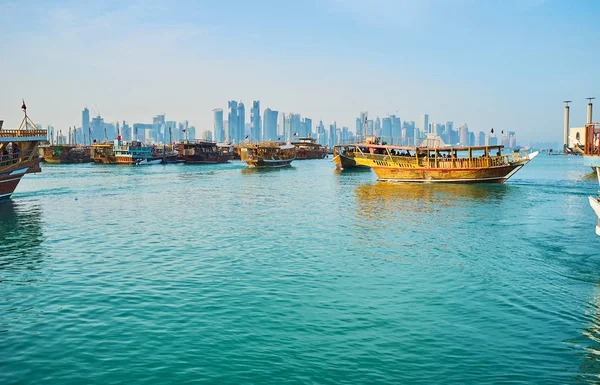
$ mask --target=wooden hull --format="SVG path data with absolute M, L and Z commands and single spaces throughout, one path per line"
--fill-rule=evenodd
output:
M 93 161 L 88 157 L 87 159 L 68 159 L 52 158 L 44 157 L 43 160 L 44 162 L 52 164 L 72 164 L 89 163 Z
M 8 199 L 15 190 L 23 175 L 28 173 L 41 172 L 39 165 L 40 159 L 39 158 L 17 163 L 7 168 L 3 168 L 2 172 L 0 172 L 0 199 Z
M 369 167 L 370 166 L 358 165 L 354 159 L 354 158 L 344 155 L 335 153 L 333 159 L 334 163 L 338 169 L 368 169 Z
M 42 148 L 43 156 L 43 161 L 52 164 L 65 164 L 84 163 L 88 163 L 92 161 L 89 149 L 79 147 L 67 146 L 46 146 Z
M 181 158 L 186 164 L 215 164 L 226 163 L 233 158 L 233 155 L 226 154 L 228 155 L 213 155 L 209 156 L 199 155 L 182 155 Z
M 285 167 L 290 166 L 293 160 L 293 159 L 277 160 L 266 160 L 262 159 L 250 160 L 245 160 L 249 167 L 256 168 L 268 168 Z
M 381 180 L 405 182 L 440 182 L 463 183 L 503 183 L 511 177 L 516 172 L 523 167 L 523 164 L 513 164 L 509 165 L 485 168 L 461 169 L 439 169 L 417 168 L 399 168 L 372 166 L 373 170 Z

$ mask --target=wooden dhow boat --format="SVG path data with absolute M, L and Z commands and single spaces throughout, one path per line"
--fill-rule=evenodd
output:
M 301 137 L 294 141 L 290 143 L 296 147 L 296 160 L 307 159 L 324 159 L 327 155 L 327 149 L 316 141 L 316 139 L 311 137 Z
M 296 147 L 290 143 L 286 144 L 277 142 L 261 142 L 257 143 L 240 144 L 239 151 L 241 160 L 246 162 L 250 168 L 264 168 L 283 167 L 290 166 L 292 162 L 296 157 Z
M 209 164 L 226 163 L 230 161 L 234 156 L 231 146 L 204 140 L 185 140 L 178 144 L 179 157 L 186 163 L 191 164 Z
M 524 152 L 502 155 L 502 145 L 490 146 L 446 147 L 440 139 L 430 135 L 419 147 L 384 145 L 369 145 L 366 152 L 358 146 L 354 158 L 358 165 L 368 166 L 374 170 L 380 180 L 404 182 L 440 182 L 463 183 L 503 183 L 507 180 L 537 155 L 537 151 L 530 154 Z
M 31 173 L 41 172 L 39 151 L 38 147 L 39 143 L 46 140 L 47 135 L 47 131 L 36 129 L 36 126 L 27 115 L 25 101 L 22 106 L 25 115 L 18 129 L 14 130 L 6 129 L 2 129 L 2 121 L 0 121 L 0 199 L 5 199 L 10 198 L 24 174 Z
M 356 151 L 367 151 L 367 147 L 362 144 L 358 143 L 351 145 L 338 145 L 334 146 L 333 153 L 333 161 L 337 169 L 369 169 L 369 166 L 365 165 L 358 165 L 354 159 Z
M 145 161 L 153 160 L 151 147 L 146 146 L 137 141 L 128 142 L 122 141 L 119 136 L 113 143 L 94 143 L 92 146 L 92 158 L 95 163 L 108 164 L 133 165 L 138 165 Z M 160 163 L 159 159 L 156 163 Z
M 83 146 L 67 144 L 62 144 L 58 145 L 41 145 L 40 147 L 42 159 L 44 162 L 51 163 L 87 163 L 92 162 L 90 148 L 89 146 Z

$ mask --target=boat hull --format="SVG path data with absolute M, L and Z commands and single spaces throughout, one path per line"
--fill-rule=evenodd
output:
M 524 165 L 519 164 L 486 168 L 462 169 L 438 169 L 416 168 L 396 168 L 372 166 L 379 179 L 387 181 L 410 182 L 440 182 L 463 183 L 503 183 L 508 179 Z
M 14 192 L 23 176 L 28 173 L 42 172 L 39 166 L 40 159 L 38 158 L 27 161 L 16 163 L 11 167 L 3 170 L 0 174 L 0 199 L 8 199 Z
M 249 167 L 254 168 L 269 168 L 286 167 L 291 166 L 291 164 L 294 159 L 276 160 L 270 160 L 258 159 L 256 160 L 245 160 Z
M 10 197 L 17 187 L 21 179 L 24 174 L 16 176 L 4 175 L 0 175 L 0 200 L 10 198 Z
M 370 166 L 358 165 L 354 159 L 354 158 L 346 156 L 346 155 L 339 154 L 335 154 L 333 158 L 333 161 L 336 166 L 336 168 L 341 169 L 368 169 L 369 167 Z
M 215 164 L 226 163 L 233 158 L 233 155 L 206 156 L 181 155 L 181 159 L 187 164 Z

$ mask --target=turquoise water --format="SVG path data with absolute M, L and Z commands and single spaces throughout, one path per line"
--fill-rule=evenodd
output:
M 539 384 L 598 383 L 600 374 L 600 239 L 594 232 L 596 220 L 586 198 L 597 193 L 598 184 L 579 158 L 539 156 L 504 185 L 410 185 L 381 183 L 369 172 L 336 172 L 330 160 L 296 161 L 292 168 L 269 171 L 248 170 L 240 163 L 210 166 L 177 165 L 134 167 L 87 165 L 45 165 L 41 174 L 25 176 L 11 201 L 0 204 L 0 384 L 117 384 L 258 383 L 279 384 L 506 383 Z

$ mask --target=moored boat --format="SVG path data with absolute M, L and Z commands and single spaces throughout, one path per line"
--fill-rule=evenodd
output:
M 296 157 L 296 147 L 291 144 L 284 144 L 277 142 L 260 142 L 258 143 L 250 143 L 239 145 L 239 151 L 241 160 L 246 162 L 249 167 L 263 168 L 270 167 L 283 167 L 290 166 L 292 162 Z
M 87 163 L 91 162 L 90 146 L 83 146 L 64 144 L 59 145 L 41 145 L 40 147 L 42 154 L 43 161 L 49 163 Z
M 92 158 L 95 163 L 110 164 L 133 165 L 139 164 L 152 158 L 152 152 L 151 148 L 137 141 L 127 142 L 122 141 L 119 136 L 112 144 L 108 143 L 94 143 L 92 146 Z
M 207 164 L 226 163 L 233 158 L 233 153 L 229 145 L 225 145 L 210 141 L 202 140 L 185 140 L 178 144 L 179 157 L 186 163 L 193 164 Z
M 300 137 L 295 141 L 290 143 L 296 147 L 296 160 L 307 159 L 324 159 L 327 155 L 327 151 L 326 147 L 322 146 L 321 144 L 317 143 L 315 138 L 309 137 Z
M 25 116 L 18 129 L 14 130 L 6 129 L 2 129 L 3 121 L 0 121 L 0 199 L 5 199 L 9 198 L 15 190 L 22 177 L 28 173 L 42 172 L 39 164 L 41 160 L 38 147 L 39 143 L 46 140 L 47 130 L 40 130 L 35 128 L 36 126 L 27 115 L 25 103 L 23 101 L 22 109 L 24 110 Z
M 380 180 L 404 182 L 440 182 L 463 183 L 503 183 L 507 180 L 538 154 L 537 151 L 530 154 L 522 152 L 502 155 L 502 145 L 492 146 L 448 147 L 435 145 L 444 143 L 436 137 L 429 137 L 422 143 L 426 146 L 417 147 L 386 145 L 370 145 L 367 152 L 357 147 L 354 159 L 358 165 L 370 166 L 377 175 Z
M 352 145 L 338 145 L 334 146 L 333 153 L 333 161 L 337 169 L 369 169 L 369 166 L 363 165 L 358 165 L 354 159 L 355 153 L 362 146 L 359 144 Z

